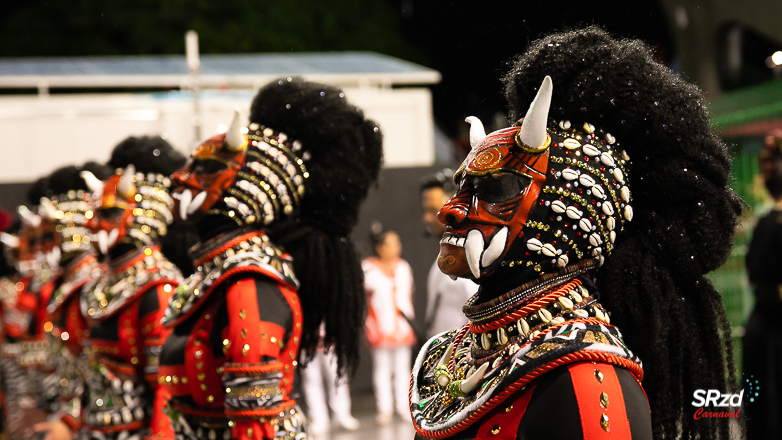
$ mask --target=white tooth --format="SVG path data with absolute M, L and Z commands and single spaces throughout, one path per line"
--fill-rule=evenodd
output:
M 109 248 L 113 247 L 116 243 L 117 239 L 118 239 L 119 231 L 118 229 L 114 229 L 108 234 L 107 243 L 107 247 Z
M 537 252 L 538 251 L 543 247 L 543 244 L 536 238 L 532 238 L 527 241 L 527 246 L 529 250 Z
M 455 244 L 459 247 L 464 247 L 464 243 L 465 245 L 466 238 L 462 237 L 457 239 L 457 244 Z
M 467 262 L 473 275 L 476 279 L 480 278 L 480 268 L 479 264 L 481 255 L 484 249 L 484 240 L 480 231 L 472 229 L 468 234 L 464 246 Z
M 193 198 L 187 210 L 187 214 L 190 215 L 194 214 L 202 205 L 206 198 L 208 194 L 206 191 L 202 191 Z
M 607 202 L 602 203 L 602 207 L 601 205 L 602 210 L 605 214 L 609 216 L 613 215 L 614 211 L 613 207 L 611 203 L 607 201 Z
M 551 209 L 556 213 L 561 213 L 565 212 L 566 208 L 566 205 L 561 201 L 557 200 L 551 203 Z
M 566 215 L 572 219 L 580 219 L 583 214 L 583 212 L 572 206 L 569 206 L 566 210 Z
M 451 236 L 449 240 L 449 244 L 454 245 L 456 244 L 457 240 L 458 239 L 454 236 Z
M 108 234 L 105 230 L 101 230 L 96 234 L 97 236 L 97 240 L 101 253 L 104 255 L 108 254 Z
M 181 220 L 187 220 L 187 211 L 192 200 L 192 193 L 190 189 L 185 189 L 181 194 L 179 210 Z
M 481 264 L 484 269 L 494 263 L 504 250 L 506 245 L 506 240 L 508 236 L 508 227 L 504 227 L 498 232 L 497 232 L 486 249 L 482 257 Z
M 459 384 L 460 391 L 464 394 L 468 394 L 476 388 L 489 366 L 489 361 L 480 366 L 477 371 L 476 371 Z

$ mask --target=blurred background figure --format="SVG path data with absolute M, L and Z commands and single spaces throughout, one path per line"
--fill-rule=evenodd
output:
M 477 290 L 477 285 L 468 279 L 460 278 L 453 280 L 439 270 L 436 259 L 429 272 L 427 280 L 427 303 L 425 321 L 425 333 L 427 338 L 452 329 L 461 327 L 468 322 L 462 311 L 462 306 Z M 436 173 L 425 177 L 421 180 L 420 193 L 422 212 L 422 217 L 427 233 L 441 238 L 446 226 L 437 220 L 437 214 L 442 207 L 456 191 L 457 187 L 453 180 L 453 170 L 446 168 Z
M 337 359 L 330 350 L 320 347 L 313 357 L 307 361 L 301 370 L 301 374 L 310 423 L 308 427 L 309 433 L 316 436 L 327 434 L 331 428 L 329 413 L 329 406 L 333 414 L 334 422 L 341 428 L 348 431 L 354 431 L 359 428 L 360 422 L 351 414 L 351 401 L 347 376 L 338 377 L 338 366 Z M 324 335 L 325 329 L 321 325 L 321 334 Z
M 373 385 L 377 408 L 376 422 L 382 427 L 392 422 L 394 409 L 404 421 L 410 419 L 408 404 L 409 379 L 411 372 L 411 348 L 416 339 L 411 323 L 414 318 L 413 297 L 413 280 L 411 267 L 406 261 L 400 258 L 402 247 L 398 233 L 391 231 L 384 231 L 380 222 L 374 222 L 371 237 L 374 248 L 375 256 L 365 259 L 362 263 L 365 279 L 369 310 L 366 322 L 366 334 L 373 360 Z
M 782 259 L 782 130 L 775 130 L 766 136 L 758 160 L 760 174 L 766 188 L 776 203 L 772 210 L 758 220 L 747 252 L 746 263 L 748 275 L 756 301 L 748 321 L 743 341 L 743 359 L 744 377 L 763 388 L 757 394 L 744 397 L 751 402 L 745 407 L 747 439 L 782 438 L 782 421 L 779 416 L 782 411 L 782 322 L 778 318 L 782 313 Z

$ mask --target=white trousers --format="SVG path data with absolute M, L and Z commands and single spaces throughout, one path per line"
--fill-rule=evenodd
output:
M 405 346 L 385 347 L 372 349 L 373 361 L 373 382 L 378 414 L 392 414 L 395 408 L 398 414 L 408 417 L 410 413 L 408 402 L 408 393 L 412 370 L 411 365 L 411 347 Z
M 337 358 L 330 352 L 325 353 L 318 351 L 317 355 L 307 363 L 306 367 L 301 370 L 301 374 L 306 402 L 309 409 L 309 417 L 316 423 L 329 423 L 329 406 L 332 411 L 336 420 L 351 418 L 351 402 L 348 383 L 346 377 L 341 377 L 337 382 Z M 324 375 L 328 394 L 328 406 L 327 408 L 324 386 Z

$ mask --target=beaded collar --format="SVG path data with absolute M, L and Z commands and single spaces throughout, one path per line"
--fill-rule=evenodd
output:
M 131 301 L 151 288 L 160 284 L 167 284 L 178 285 L 182 280 L 182 276 L 177 267 L 165 258 L 160 251 L 159 246 L 135 249 L 119 259 L 109 262 L 109 272 L 100 278 L 84 287 L 81 299 L 81 307 L 83 315 L 89 319 L 98 321 L 106 319 L 119 311 Z
M 169 303 L 163 322 L 164 327 L 172 327 L 184 320 L 199 308 L 219 285 L 234 274 L 251 272 L 267 276 L 281 283 L 287 284 L 296 289 L 300 285 L 294 274 L 291 257 L 269 241 L 268 236 L 263 231 L 250 228 L 243 228 L 219 235 L 204 243 L 195 246 L 189 251 L 197 271 L 177 288 Z
M 412 377 L 410 405 L 416 430 L 421 436 L 429 438 L 446 438 L 465 429 L 518 390 L 542 374 L 561 365 L 587 360 L 598 360 L 627 368 L 640 380 L 643 375 L 640 360 L 626 347 L 618 330 L 609 324 L 609 315 L 598 302 L 598 295 L 587 278 L 587 273 L 599 264 L 594 258 L 580 262 L 534 280 L 490 301 L 479 303 L 478 293 L 462 307 L 470 322 L 460 329 L 438 335 L 428 341 L 416 359 Z
M 47 312 L 51 314 L 57 312 L 65 301 L 87 284 L 97 279 L 102 275 L 103 271 L 97 260 L 97 257 L 93 251 L 85 251 L 73 258 L 62 270 L 63 274 L 60 280 L 59 287 L 55 290 L 47 307 Z

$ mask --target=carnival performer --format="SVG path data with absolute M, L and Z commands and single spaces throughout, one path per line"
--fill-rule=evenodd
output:
M 55 223 L 40 206 L 40 199 L 46 194 L 47 176 L 35 180 L 26 197 L 32 210 L 23 205 L 17 209 L 22 220 L 19 233 L 14 243 L 6 237 L 6 244 L 17 248 L 13 251 L 17 271 L 12 288 L 3 288 L 3 343 L 0 347 L 0 355 L 3 359 L 3 386 L 6 396 L 7 427 L 12 438 L 27 437 L 32 434 L 31 428 L 34 423 L 43 422 L 49 414 L 51 405 L 56 397 L 46 379 L 53 372 L 55 359 L 51 342 L 46 332 L 47 313 L 46 308 L 53 289 L 53 279 L 58 274 L 60 254 L 55 239 Z
M 365 303 L 359 262 L 348 236 L 356 222 L 358 206 L 377 175 L 381 159 L 381 135 L 377 126 L 347 101 L 340 89 L 289 77 L 272 82 L 261 89 L 251 104 L 249 132 L 244 133 L 237 113 L 227 132 L 208 139 L 192 153 L 189 164 L 172 175 L 178 216 L 195 221 L 202 242 L 192 252 L 197 270 L 172 298 L 164 323 L 175 329 L 165 344 L 161 358 L 161 381 L 172 396 L 168 409 L 178 438 L 241 439 L 306 438 L 303 417 L 291 394 L 298 353 L 315 354 L 321 339 L 319 329 L 322 322 L 325 329 L 324 345 L 334 351 L 341 371 L 356 360 Z
M 425 320 L 426 337 L 430 337 L 454 328 L 458 328 L 467 323 L 467 319 L 462 312 L 462 306 L 477 290 L 477 286 L 471 280 L 464 278 L 453 279 L 440 270 L 435 259 L 427 277 L 427 300 Z M 437 215 L 439 211 L 456 191 L 457 187 L 453 181 L 453 170 L 446 168 L 423 179 L 420 186 L 420 197 L 422 208 L 422 218 L 428 233 L 441 239 L 446 226 L 438 220 Z
M 375 255 L 362 261 L 369 307 L 369 311 L 366 321 L 366 334 L 373 360 L 373 386 L 377 410 L 376 421 L 381 427 L 390 424 L 395 410 L 405 420 L 410 419 L 407 405 L 412 346 L 416 339 L 411 323 L 414 318 L 413 297 L 414 288 L 412 270 L 409 264 L 400 257 L 402 249 L 400 238 L 396 232 L 383 230 L 379 223 L 374 223 L 371 237 Z
M 173 290 L 181 281 L 180 271 L 160 252 L 159 241 L 172 221 L 169 174 L 185 162 L 185 158 L 160 137 L 130 137 L 119 143 L 114 149 L 108 164 L 116 173 L 102 182 L 87 172 L 82 173 L 93 191 L 92 202 L 91 237 L 108 266 L 105 274 L 94 282 L 84 286 L 80 300 L 81 311 L 89 325 L 89 372 L 86 378 L 86 401 L 82 410 L 82 421 L 87 437 L 101 440 L 149 437 L 173 438 L 169 420 L 163 412 L 166 397 L 157 380 L 159 354 L 167 333 L 160 323 Z
M 746 264 L 748 275 L 755 297 L 755 306 L 750 315 L 742 342 L 743 369 L 744 377 L 761 387 L 756 396 L 749 389 L 744 398 L 753 400 L 746 407 L 746 438 L 750 440 L 782 437 L 782 424 L 778 413 L 782 403 L 782 384 L 779 379 L 779 373 L 782 369 L 782 324 L 777 317 L 782 310 L 782 298 L 780 294 L 782 279 L 779 269 L 782 258 L 782 198 L 782 131 L 776 130 L 765 137 L 763 147 L 758 157 L 759 170 L 765 186 L 775 203 L 774 207 L 757 221 L 747 253 Z
M 81 426 L 81 400 L 84 388 L 84 375 L 87 369 L 86 355 L 83 351 L 88 331 L 88 325 L 80 310 L 80 300 L 82 288 L 102 275 L 102 269 L 89 237 L 90 232 L 86 225 L 93 213 L 90 203 L 90 190 L 81 173 L 86 170 L 99 179 L 107 178 L 112 174 L 109 167 L 93 162 L 89 162 L 81 166 L 66 166 L 58 169 L 47 177 L 46 196 L 40 199 L 42 216 L 55 224 L 55 240 L 60 258 L 60 270 L 53 283 L 53 293 L 47 307 L 47 318 L 43 329 L 53 337 L 48 363 L 56 370 L 48 376 L 44 386 L 53 394 L 50 421 L 33 426 L 36 431 L 45 433 L 45 440 L 70 439 Z
M 728 255 L 741 203 L 728 186 L 730 159 L 725 145 L 712 132 L 699 90 L 653 60 L 651 51 L 639 40 L 617 40 L 598 28 L 591 28 L 548 36 L 532 43 L 526 53 L 516 59 L 504 81 L 513 126 L 485 135 L 479 120 L 470 118 L 472 151 L 454 176 L 461 188 L 438 214 L 447 227 L 440 249 L 439 266 L 444 273 L 474 279 L 481 289 L 463 307 L 470 324 L 431 338 L 416 360 L 411 387 L 411 410 L 418 435 L 429 438 L 565 438 L 572 439 L 729 438 L 728 419 L 694 419 L 693 394 L 698 388 L 730 391 L 726 377 L 735 380 L 730 334 L 720 296 L 703 274 L 718 268 Z

